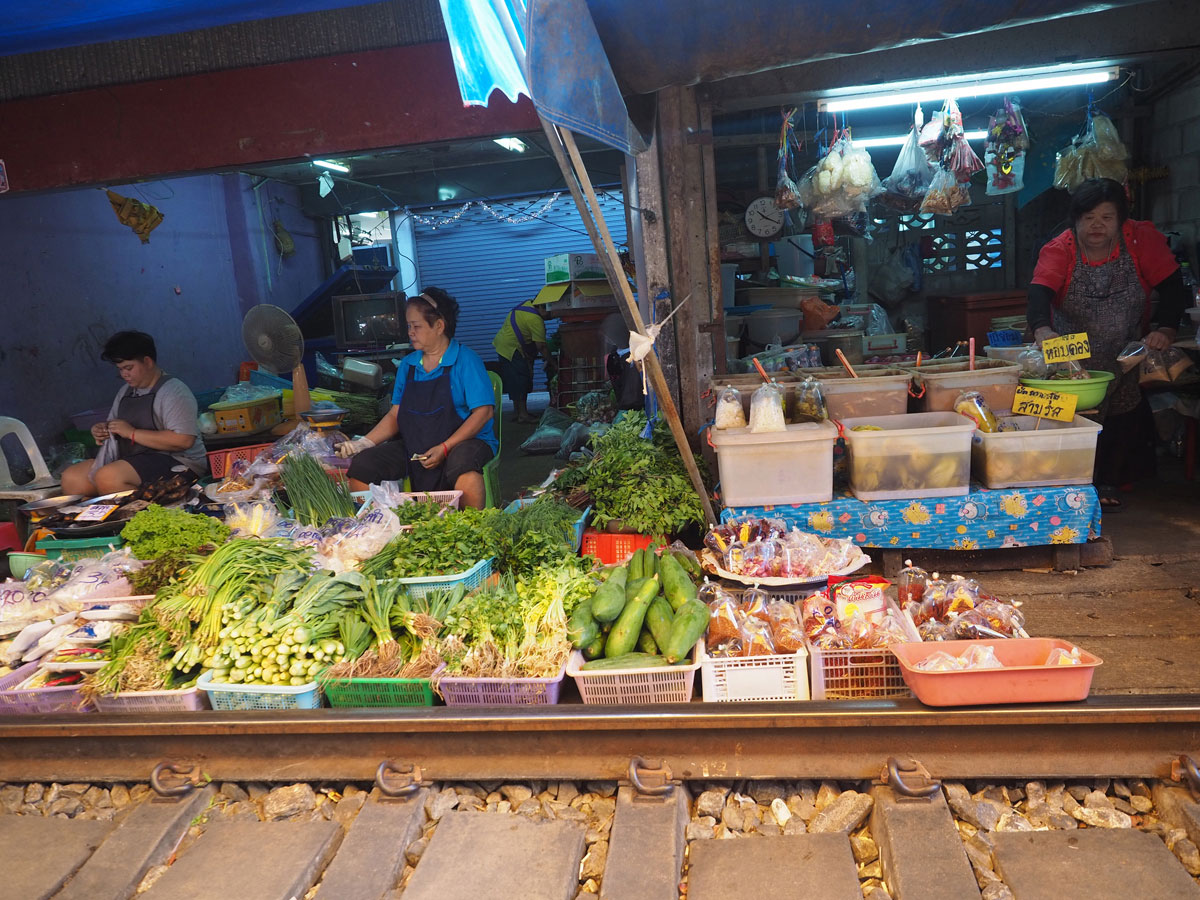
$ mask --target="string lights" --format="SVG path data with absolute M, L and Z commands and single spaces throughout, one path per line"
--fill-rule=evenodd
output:
M 473 208 L 480 208 L 497 220 L 509 224 L 521 224 L 540 219 L 552 208 L 561 196 L 561 192 L 554 192 L 530 212 L 513 215 L 507 215 L 483 200 L 468 201 L 458 208 L 454 213 L 440 216 L 424 216 L 416 214 L 408 207 L 404 207 L 404 213 L 418 223 L 427 226 L 433 231 L 454 224 Z

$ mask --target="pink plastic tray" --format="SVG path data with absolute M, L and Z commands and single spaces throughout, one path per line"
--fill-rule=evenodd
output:
M 983 705 L 1075 701 L 1087 699 L 1095 668 L 1103 663 L 1100 658 L 1081 648 L 1082 665 L 1046 667 L 1045 662 L 1055 648 L 1071 651 L 1076 646 L 1067 641 L 1049 638 L 1020 639 L 969 641 L 971 640 L 895 644 L 890 647 L 900 666 L 906 683 L 921 702 L 931 706 Z M 943 672 L 926 672 L 917 670 L 913 667 L 927 656 L 940 651 L 959 657 L 972 645 L 990 646 L 1003 665 L 1002 669 L 980 669 Z
M 471 678 L 452 676 L 438 677 L 435 672 L 434 680 L 437 690 L 442 696 L 447 706 L 524 706 L 557 704 L 565 670 L 565 663 L 556 676 L 541 678 Z
M 14 688 L 37 672 L 39 661 L 32 661 L 0 679 L 0 715 L 11 714 L 31 714 L 91 712 L 94 708 L 85 701 L 77 685 L 50 687 L 28 690 L 18 690 Z

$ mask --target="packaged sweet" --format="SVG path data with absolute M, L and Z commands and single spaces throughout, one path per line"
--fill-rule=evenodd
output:
M 960 207 L 971 203 L 969 184 L 957 182 L 955 174 L 948 169 L 943 168 L 936 172 L 920 208 L 922 214 L 931 214 L 951 215 Z
M 928 575 L 924 569 L 914 566 L 911 560 L 906 560 L 904 569 L 900 572 L 897 582 L 898 599 L 903 609 L 910 602 L 920 602 L 924 596 Z
M 740 613 L 744 616 L 757 618 L 763 621 L 769 621 L 768 603 L 770 602 L 770 595 L 760 588 L 750 588 L 743 592 L 739 609 Z
M 1043 353 L 1037 346 L 1033 345 L 1019 354 L 1016 360 L 1020 370 L 1019 377 L 1041 379 L 1046 377 L 1047 371 L 1047 365 Z
M 1068 360 L 1048 367 L 1047 374 L 1047 379 L 1068 380 L 1086 380 L 1091 378 L 1090 373 L 1079 360 Z
M 1023 187 L 1023 175 L 1026 151 L 1030 143 L 1019 104 L 1006 97 L 1003 106 L 994 113 L 989 122 L 988 139 L 984 155 L 988 176 L 986 191 L 987 195 L 998 195 L 1020 191 Z
M 919 145 L 919 133 L 923 123 L 923 115 L 918 105 L 914 127 L 909 133 L 899 153 L 891 175 L 882 182 L 883 192 L 878 199 L 878 203 L 897 212 L 913 213 L 918 211 L 935 173 L 936 169 Z
M 1184 373 L 1193 368 L 1193 363 L 1189 356 L 1178 348 L 1173 346 L 1161 351 L 1163 362 L 1167 370 L 1169 378 L 1173 382 L 1179 379 Z
M 713 646 L 736 640 L 740 641 L 741 631 L 737 604 L 729 595 L 723 595 L 710 604 L 710 618 L 706 636 L 707 643 Z
M 783 401 L 785 396 L 779 386 L 773 382 L 768 382 L 759 387 L 752 396 L 749 426 L 752 433 L 764 433 L 786 431 Z
M 714 417 L 714 427 L 720 430 L 731 428 L 745 427 L 747 422 L 740 392 L 731 385 L 723 389 L 718 399 Z
M 1117 362 L 1124 372 L 1128 372 L 1139 365 L 1148 353 L 1148 349 L 1144 343 L 1139 341 L 1135 341 L 1127 344 L 1120 352 L 1117 357 Z
M 834 141 L 826 154 L 801 180 L 799 186 L 800 196 L 810 213 L 823 219 L 837 219 L 866 211 L 870 199 L 881 191 L 881 185 L 868 152 L 864 149 L 854 147 L 848 134 L 841 134 Z
M 886 589 L 891 583 L 877 575 L 860 579 L 830 579 L 830 590 L 833 596 L 838 620 L 845 622 L 857 616 L 862 616 L 871 623 L 880 621 L 887 611 Z
M 1139 384 L 1143 387 L 1168 384 L 1171 379 L 1162 351 L 1149 350 L 1141 362 L 1139 372 Z
M 968 648 L 958 657 L 943 651 L 937 651 L 919 662 L 913 667 L 921 671 L 936 672 L 1004 668 L 992 647 L 984 645 L 975 645 Z
M 777 651 L 781 653 L 795 653 L 804 647 L 804 632 L 794 605 L 788 601 L 776 599 L 768 604 L 772 637 Z
M 939 672 L 956 671 L 961 669 L 959 658 L 945 651 L 938 650 L 913 665 L 915 669 L 924 672 Z
M 997 433 L 999 425 L 995 415 L 980 392 L 976 391 L 963 391 L 957 397 L 953 406 L 954 412 L 965 416 L 975 422 L 976 428 L 980 431 L 986 433 Z
M 1055 648 L 1049 655 L 1045 664 L 1047 666 L 1075 666 L 1082 665 L 1082 661 L 1081 652 L 1078 647 L 1072 647 L 1069 651 L 1063 648 Z
M 805 377 L 795 389 L 795 398 L 792 417 L 794 422 L 820 422 L 829 419 L 827 407 L 820 384 L 812 375 Z
M 1083 132 L 1058 154 L 1054 180 L 1055 186 L 1072 192 L 1086 180 L 1106 177 L 1124 184 L 1128 174 L 1124 160 L 1128 157 L 1128 151 L 1120 140 L 1115 127 L 1110 119 L 1101 113 L 1089 110 L 1088 119 Z
M 757 656 L 770 656 L 777 652 L 773 641 L 769 622 L 755 617 L 750 617 L 745 620 L 742 629 L 742 656 L 748 657 Z

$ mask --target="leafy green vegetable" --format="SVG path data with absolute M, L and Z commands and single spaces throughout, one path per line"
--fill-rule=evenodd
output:
M 355 516 L 355 507 L 348 486 L 344 480 L 332 480 L 314 457 L 301 453 L 293 453 L 284 458 L 281 470 L 282 479 L 297 520 L 306 525 L 320 527 L 333 518 Z
M 379 578 L 432 576 L 462 573 L 482 559 L 496 556 L 500 546 L 493 523 L 495 517 L 504 515 L 496 510 L 467 509 L 460 512 L 449 511 L 446 515 L 418 523 L 409 531 L 400 533 L 374 557 L 364 562 L 361 568 L 363 574 Z
M 141 560 L 153 560 L 171 551 L 191 552 L 207 544 L 220 545 L 230 536 L 230 529 L 219 520 L 209 516 L 193 514 L 176 509 L 168 509 L 152 503 L 148 508 L 135 514 L 122 530 L 121 536 L 129 545 L 135 557 Z

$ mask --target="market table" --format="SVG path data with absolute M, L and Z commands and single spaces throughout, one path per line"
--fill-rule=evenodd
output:
M 971 550 L 1057 544 L 1082 544 L 1101 535 L 1101 509 L 1097 492 L 1092 485 L 1014 488 L 989 490 L 973 484 L 970 493 L 956 497 L 875 501 L 860 501 L 848 492 L 839 492 L 832 501 L 819 503 L 725 508 L 721 515 L 723 523 L 746 517 L 774 517 L 802 530 L 826 536 L 851 540 L 863 547 Z

